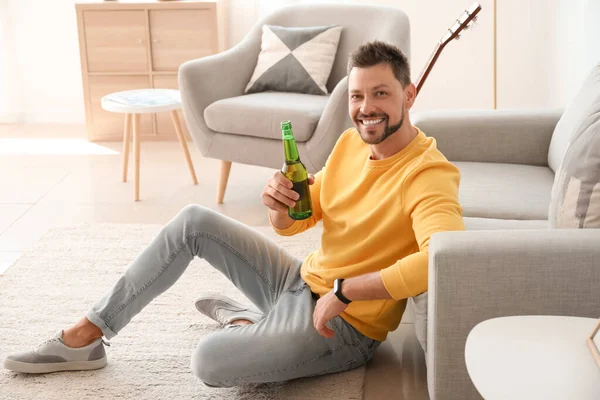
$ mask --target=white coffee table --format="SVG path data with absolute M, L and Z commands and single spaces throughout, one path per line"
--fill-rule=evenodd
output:
M 129 150 L 130 132 L 133 131 L 134 186 L 134 200 L 139 202 L 139 176 L 140 154 L 140 115 L 146 113 L 169 112 L 179 141 L 181 145 L 194 185 L 198 184 L 196 176 L 185 138 L 183 134 L 177 112 L 181 107 L 181 98 L 178 90 L 164 89 L 138 89 L 112 93 L 103 97 L 101 101 L 102 108 L 107 111 L 126 114 L 123 141 L 123 167 L 122 178 L 123 182 L 127 181 L 128 160 Z
M 575 399 L 579 400 L 600 399 L 600 370 L 586 344 L 586 339 L 593 330 L 599 319 L 558 316 L 514 316 L 490 319 L 480 323 L 471 330 L 466 341 L 465 358 L 468 372 L 474 385 L 485 400 Z

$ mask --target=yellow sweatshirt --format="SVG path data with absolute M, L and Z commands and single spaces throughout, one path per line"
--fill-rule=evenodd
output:
M 399 325 L 408 298 L 428 291 L 428 248 L 431 235 L 440 231 L 463 230 L 462 209 L 458 201 L 459 171 L 437 148 L 435 139 L 428 137 L 418 129 L 418 134 L 404 149 L 383 161 L 370 159 L 370 147 L 362 141 L 356 129 L 352 127 L 341 135 L 322 170 L 315 175 L 315 182 L 310 188 L 313 216 L 307 220 L 296 221 L 284 231 L 273 227 L 278 234 L 288 236 L 302 232 L 314 226 L 320 219 L 324 222 L 320 248 L 306 257 L 301 268 L 301 276 L 314 293 L 322 295 L 332 290 L 334 279 L 348 278 L 381 270 L 382 281 L 393 299 L 353 301 L 340 316 L 365 335 L 381 342 Z

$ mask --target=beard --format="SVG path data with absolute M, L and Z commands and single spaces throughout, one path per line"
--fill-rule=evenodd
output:
M 405 116 L 405 110 L 402 106 L 402 112 L 400 121 L 396 124 L 390 125 L 389 122 L 389 117 L 385 114 L 380 115 L 374 114 L 366 115 L 358 116 L 355 120 L 355 124 L 360 135 L 362 140 L 367 144 L 372 145 L 376 145 L 381 143 L 389 137 L 400 129 L 403 124 Z M 383 132 L 377 137 L 373 137 L 360 129 L 365 127 L 361 124 L 359 120 L 361 118 L 377 118 L 377 117 L 385 119 L 385 124 Z

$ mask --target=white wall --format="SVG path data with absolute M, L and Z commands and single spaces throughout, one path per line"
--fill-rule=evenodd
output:
M 72 0 L 8 0 L 7 5 L 10 25 L 15 71 L 12 72 L 19 83 L 11 92 L 10 101 L 14 104 L 12 112 L 17 114 L 21 122 L 57 122 L 84 123 L 84 110 L 75 7 Z
M 574 94 L 588 70 L 600 59 L 600 23 L 600 0 L 498 0 L 498 108 L 535 107 L 563 107 Z M 84 113 L 75 8 L 73 0 L 0 0 L 0 58 L 10 60 L 0 64 L 0 92 L 11 94 L 0 96 L 0 122 L 16 118 L 24 122 L 53 122 L 84 123 Z M 491 108 L 493 104 L 492 0 L 479 0 L 483 8 L 479 23 L 474 30 L 466 32 L 460 40 L 450 43 L 442 54 L 418 99 L 415 110 L 465 108 Z M 402 8 L 407 13 L 411 21 L 413 79 L 417 79 L 435 46 L 450 25 L 474 0 L 337 0 L 341 2 L 375 4 Z M 239 42 L 259 18 L 279 7 L 289 4 L 307 2 L 303 0 L 220 0 L 221 18 L 225 35 L 223 46 L 227 48 Z
M 498 25 L 497 34 L 498 108 L 544 108 L 550 106 L 550 82 L 553 77 L 552 65 L 555 49 L 555 36 L 556 31 L 554 25 L 557 17 L 555 9 L 557 5 L 555 0 L 497 0 L 497 17 Z
M 593 66 L 600 62 L 600 0 L 581 0 L 577 1 L 563 0 L 553 0 L 556 4 L 554 20 L 555 32 L 554 38 L 555 50 L 551 60 L 552 72 L 549 77 L 549 90 L 552 94 L 549 101 L 550 106 L 562 107 L 572 98 Z
M 20 84 L 21 81 L 17 66 L 17 62 L 14 49 L 14 42 L 12 26 L 10 19 L 10 14 L 9 5 L 6 1 L 0 0 L 0 122 L 17 122 L 20 118 L 19 112 L 22 108 L 20 95 L 21 91 Z

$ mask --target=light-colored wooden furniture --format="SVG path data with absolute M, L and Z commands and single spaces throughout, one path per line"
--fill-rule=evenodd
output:
M 178 68 L 183 62 L 217 53 L 219 46 L 219 37 L 217 29 L 217 2 L 213 0 L 180 0 L 176 1 L 136 0 L 105 1 L 99 0 L 81 0 L 76 3 L 87 135 L 90 141 L 121 140 L 123 121 L 119 116 L 105 111 L 100 104 L 101 98 L 110 93 L 133 89 L 157 88 L 178 89 Z M 140 134 L 144 140 L 175 140 L 177 136 L 176 130 L 165 114 L 143 114 L 139 122 Z M 184 135 L 188 136 L 187 127 L 183 124 Z
M 141 127 L 140 122 L 143 115 L 169 112 L 178 139 L 181 145 L 194 185 L 198 183 L 185 138 L 182 129 L 177 112 L 181 107 L 181 100 L 179 91 L 170 89 L 139 89 L 114 93 L 104 96 L 101 100 L 101 108 L 108 112 L 126 114 L 123 136 L 123 166 L 122 177 L 123 183 L 127 180 L 130 133 L 133 131 L 134 186 L 134 200 L 139 202 L 140 139 Z
M 600 399 L 600 370 L 587 347 L 586 340 L 599 320 L 592 318 L 541 315 L 539 316 L 515 316 L 495 318 L 484 321 L 475 326 L 468 335 L 465 348 L 465 361 L 470 378 L 482 397 L 487 400 L 565 399 L 592 400 Z

